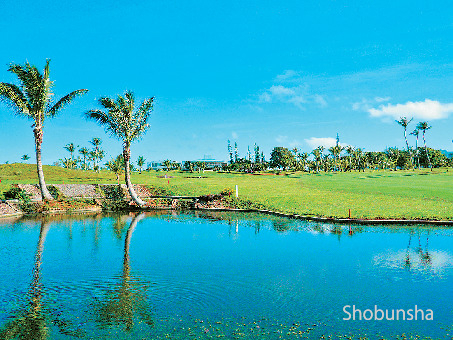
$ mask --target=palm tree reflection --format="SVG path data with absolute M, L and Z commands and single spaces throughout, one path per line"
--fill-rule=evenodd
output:
M 141 318 L 144 323 L 151 327 L 155 327 L 151 312 L 146 299 L 145 292 L 147 286 L 131 276 L 130 259 L 129 251 L 132 234 L 138 222 L 146 216 L 143 212 L 133 218 L 126 235 L 124 249 L 123 270 L 122 275 L 120 280 L 108 294 L 106 298 L 98 302 L 95 306 L 96 319 L 102 329 L 115 325 L 119 326 L 123 325 L 125 331 L 132 331 L 136 317 L 136 313 Z
M 44 219 L 41 222 L 39 238 L 35 255 L 33 274 L 33 278 L 28 292 L 25 297 L 25 302 L 23 306 L 19 308 L 4 326 L 0 330 L 0 339 L 13 339 L 17 338 L 21 339 L 30 340 L 46 339 L 49 335 L 50 331 L 49 325 L 52 324 L 57 326 L 61 334 L 79 337 L 84 334 L 79 330 L 75 330 L 69 321 L 61 319 L 59 313 L 57 313 L 51 308 L 45 305 L 43 297 L 44 291 L 41 279 L 41 271 L 42 257 L 45 239 L 49 229 L 50 222 Z

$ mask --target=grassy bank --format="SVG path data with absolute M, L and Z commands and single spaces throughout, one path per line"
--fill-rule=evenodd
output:
M 446 169 L 437 169 L 432 172 L 428 170 L 404 171 L 375 171 L 328 174 L 289 173 L 284 175 L 267 174 L 259 175 L 204 172 L 206 173 L 192 173 L 168 172 L 169 178 L 163 178 L 164 172 L 154 172 L 133 173 L 132 182 L 164 188 L 175 194 L 190 195 L 200 195 L 217 193 L 226 188 L 234 189 L 235 185 L 239 185 L 239 194 L 241 198 L 261 204 L 272 210 L 288 213 L 334 217 L 347 217 L 350 209 L 352 218 L 453 219 L 453 172 Z M 91 171 L 71 170 L 48 166 L 44 168 L 47 183 L 116 183 L 116 176 L 106 171 L 96 174 Z M 4 191 L 13 183 L 37 183 L 35 165 L 13 164 L 11 165 L 0 165 L 0 192 Z

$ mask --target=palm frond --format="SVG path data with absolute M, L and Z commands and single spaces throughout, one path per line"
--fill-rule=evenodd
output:
M 109 120 L 109 119 L 108 115 L 104 112 L 100 110 L 90 110 L 86 112 L 85 113 L 86 118 L 91 119 L 96 121 L 102 125 L 108 124 Z
M 135 96 L 133 92 L 129 90 L 130 91 L 126 91 L 125 96 L 127 100 L 128 106 L 128 111 L 131 112 L 134 110 L 135 104 Z
M 115 102 L 111 98 L 107 97 L 103 97 L 98 100 L 98 101 L 101 106 L 105 108 L 110 110 L 114 110 L 117 109 L 117 106 Z
M 19 87 L 13 84 L 5 83 L 0 83 L 0 101 L 2 101 L 12 108 L 19 114 L 25 114 L 26 116 L 30 116 L 30 113 L 26 97 L 25 96 Z
M 31 65 L 27 61 L 24 66 L 16 64 L 11 64 L 8 70 L 16 75 L 21 82 L 22 90 L 26 96 L 29 104 L 28 107 L 31 112 L 43 112 L 52 94 L 50 88 L 52 83 L 47 80 L 47 82 L 44 81 L 44 78 L 36 67 Z M 48 61 L 46 65 L 48 68 Z
M 62 109 L 74 99 L 75 97 L 80 96 L 88 92 L 88 90 L 86 89 L 80 89 L 75 91 L 74 91 L 61 98 L 58 102 L 49 109 L 47 113 L 48 116 L 53 117 Z

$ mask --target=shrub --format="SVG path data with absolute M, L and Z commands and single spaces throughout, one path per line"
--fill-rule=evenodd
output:
M 31 195 L 29 194 L 24 190 L 17 187 L 14 187 L 8 190 L 9 191 L 4 192 L 4 195 L 5 199 L 18 199 L 23 202 L 30 202 L 30 197 Z

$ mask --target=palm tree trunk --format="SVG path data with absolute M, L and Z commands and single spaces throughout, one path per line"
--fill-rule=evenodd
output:
M 43 136 L 43 134 L 42 127 L 35 127 L 34 131 L 35 141 L 36 158 L 37 164 L 37 169 L 38 179 L 42 197 L 43 200 L 53 200 L 53 198 L 49 192 L 46 186 L 43 172 L 41 156 L 41 147 Z
M 125 145 L 123 149 L 123 155 L 125 162 L 125 179 L 128 190 L 131 197 L 136 204 L 141 207 L 145 205 L 147 203 L 140 199 L 133 188 L 133 186 L 130 179 L 130 147 L 129 145 Z
M 425 137 L 425 131 L 423 131 L 423 137 L 425 152 L 428 160 L 429 166 L 432 172 L 432 167 L 429 155 L 426 144 Z
M 416 153 L 417 161 L 418 169 L 420 169 L 419 153 L 418 146 L 418 136 L 417 134 L 416 143 Z

